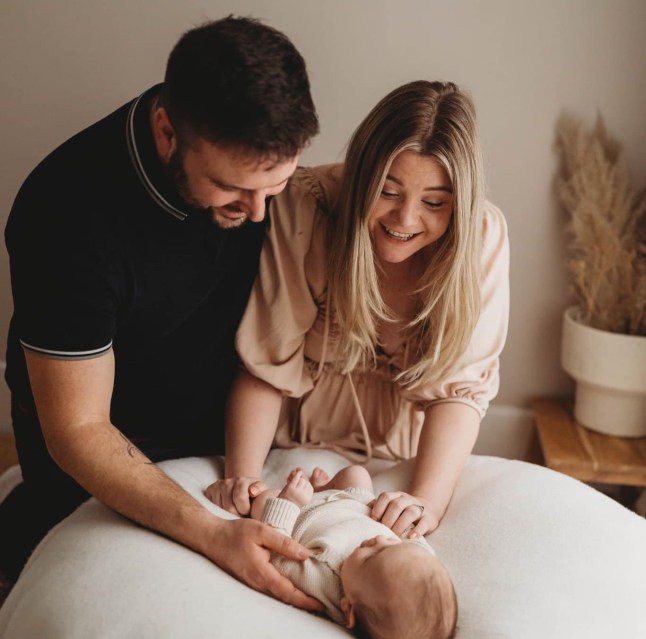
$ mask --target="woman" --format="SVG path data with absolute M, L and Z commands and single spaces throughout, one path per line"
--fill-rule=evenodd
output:
M 371 515 L 400 534 L 414 523 L 413 537 L 436 529 L 445 511 L 463 466 L 475 443 L 481 419 L 498 388 L 498 358 L 506 337 L 508 310 L 508 250 L 506 224 L 499 210 L 483 199 L 484 179 L 473 106 L 468 96 L 452 83 L 416 81 L 396 89 L 379 102 L 354 133 L 343 167 L 299 169 L 284 192 L 272 202 L 271 227 L 263 251 L 259 275 L 237 336 L 237 347 L 245 368 L 235 382 L 228 408 L 225 479 L 207 488 L 207 496 L 230 512 L 249 513 L 249 498 L 261 491 L 260 473 L 273 439 L 278 446 L 320 446 L 340 451 L 352 460 L 417 458 L 408 492 L 382 493 L 374 502 Z

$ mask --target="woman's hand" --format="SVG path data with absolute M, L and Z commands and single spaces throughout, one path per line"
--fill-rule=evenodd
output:
M 206 497 L 226 511 L 235 514 L 246 516 L 250 514 L 250 498 L 255 497 L 268 488 L 259 477 L 232 477 L 226 479 L 218 480 L 206 488 L 204 492 Z
M 439 518 L 433 512 L 432 504 L 426 499 L 400 491 L 382 492 L 372 503 L 371 517 L 392 529 L 394 533 L 401 536 L 411 525 L 415 525 L 408 536 L 410 540 L 424 535 L 434 530 L 439 524 Z

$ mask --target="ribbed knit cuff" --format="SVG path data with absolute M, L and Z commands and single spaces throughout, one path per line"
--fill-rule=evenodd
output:
M 275 528 L 281 529 L 291 536 L 296 520 L 300 512 L 300 508 L 295 504 L 288 500 L 280 498 L 272 498 L 267 500 L 263 512 L 261 520 Z

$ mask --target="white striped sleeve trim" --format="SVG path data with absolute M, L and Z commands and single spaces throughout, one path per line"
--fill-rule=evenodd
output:
M 27 343 L 21 340 L 19 341 L 25 350 L 53 359 L 70 360 L 80 360 L 98 357 L 107 352 L 112 348 L 112 340 L 105 346 L 95 349 L 84 351 L 61 351 L 41 348 Z

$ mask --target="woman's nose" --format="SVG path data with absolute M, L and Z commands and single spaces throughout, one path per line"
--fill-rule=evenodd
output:
M 403 228 L 408 228 L 414 225 L 416 216 L 415 207 L 412 202 L 408 200 L 404 200 L 399 204 L 395 213 L 395 218 Z

